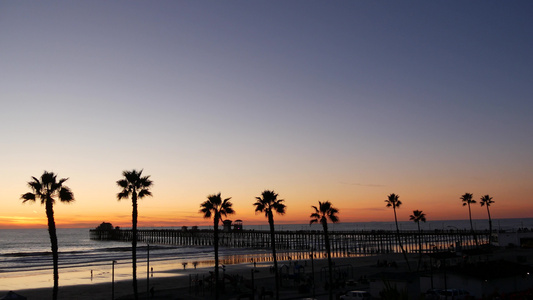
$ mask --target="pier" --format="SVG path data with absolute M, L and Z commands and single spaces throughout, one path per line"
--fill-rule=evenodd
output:
M 396 253 L 401 251 L 397 241 L 396 231 L 371 230 L 373 231 L 334 231 L 329 233 L 332 255 L 337 256 L 362 255 L 385 253 Z M 404 231 L 400 231 L 400 240 L 407 253 L 419 253 L 419 236 L 421 240 L 421 249 L 423 253 L 446 250 L 452 250 L 471 249 L 477 247 L 471 230 L 436 230 L 429 231 Z M 213 246 L 213 230 L 153 229 L 139 229 L 137 241 L 152 244 L 182 246 Z M 325 248 L 324 235 L 322 231 L 312 230 L 303 230 L 299 231 L 275 231 L 276 248 L 281 251 L 310 251 L 323 252 Z M 220 247 L 239 248 L 270 249 L 270 231 L 262 230 L 235 230 L 233 231 L 219 231 L 219 243 Z M 109 230 L 91 229 L 89 238 L 96 240 L 132 241 L 132 230 L 116 229 Z M 489 231 L 475 231 L 476 236 L 480 245 L 488 243 Z

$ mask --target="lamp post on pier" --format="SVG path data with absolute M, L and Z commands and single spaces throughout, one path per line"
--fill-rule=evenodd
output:
M 311 259 L 312 275 L 312 284 L 313 298 L 315 298 L 315 279 L 314 262 L 314 251 L 313 253 L 314 248 L 312 248 L 311 251 L 310 255 L 309 255 Z
M 116 262 L 117 264 L 117 261 L 113 260 L 112 263 L 112 298 L 110 299 L 114 300 L 114 266 Z
M 147 242 L 147 296 L 148 300 L 150 296 L 149 290 L 150 292 L 149 281 L 149 276 L 150 262 L 149 258 L 150 246 Z
M 252 290 L 252 300 L 255 300 L 255 278 L 256 262 L 255 263 L 254 258 L 250 258 L 252 259 L 250 260 L 253 264 L 253 268 L 251 270 Z

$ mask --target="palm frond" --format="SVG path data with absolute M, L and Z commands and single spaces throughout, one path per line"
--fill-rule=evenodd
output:
M 253 204 L 256 206 L 256 212 L 265 212 L 265 217 L 269 218 L 269 216 L 273 211 L 281 215 L 285 214 L 286 206 L 283 204 L 284 200 L 282 199 L 277 199 L 278 194 L 271 190 L 264 190 L 261 195 L 263 197 L 256 197 L 256 203 Z
M 219 211 L 220 215 L 222 215 L 226 217 L 230 214 L 234 214 L 235 212 L 233 208 L 229 207 L 228 207 L 224 209 Z
M 311 220 L 310 223 L 311 224 L 319 222 L 327 229 L 327 219 L 336 224 L 339 220 L 338 215 L 337 217 L 338 209 L 333 207 L 330 201 L 326 201 L 322 202 L 320 201 L 318 206 L 310 206 L 316 211 L 310 215 Z
M 212 212 L 214 209 L 213 204 L 208 200 L 207 200 L 201 204 L 201 208 L 199 212 L 202 213 L 204 218 L 211 218 L 212 214 Z
M 282 204 L 280 204 L 275 206 L 274 206 L 276 213 L 281 214 L 279 215 L 284 215 L 286 212 L 286 205 Z
M 120 200 L 129 198 L 130 194 L 130 191 L 126 189 L 124 189 L 124 190 L 117 194 L 117 199 Z
M 206 218 L 211 218 L 212 215 L 211 210 L 204 208 L 203 207 L 200 211 L 202 214 L 203 212 L 203 217 Z
M 59 191 L 59 200 L 62 202 L 72 202 L 74 201 L 74 197 L 72 191 L 67 187 L 61 187 Z
M 35 198 L 35 194 L 29 192 L 24 194 L 21 197 L 22 200 L 23 198 L 23 203 L 27 202 L 28 201 L 35 201 L 36 197 Z
M 141 199 L 147 196 L 152 196 L 152 194 L 149 190 L 145 189 L 142 189 L 138 194 L 138 198 Z
M 329 218 L 332 223 L 338 223 L 339 221 L 338 215 L 337 217 L 335 214 L 331 214 L 330 213 Z
M 419 223 L 420 221 L 425 222 L 426 222 L 425 214 L 422 211 L 418 210 L 414 210 L 412 215 L 410 215 L 410 220 L 414 221 L 415 223 Z
M 42 175 L 41 176 L 41 181 L 43 185 L 48 185 L 52 183 L 56 182 L 56 175 L 52 172 L 44 171 Z
M 152 186 L 153 185 L 153 181 L 149 179 L 150 177 L 151 176 L 146 176 L 141 178 L 140 179 L 140 186 L 143 188 L 147 188 Z
M 117 199 L 120 200 L 134 195 L 135 193 L 139 199 L 141 199 L 148 196 L 152 196 L 152 194 L 149 190 L 153 183 L 149 178 L 151 176 L 146 176 L 142 177 L 143 170 L 138 171 L 134 169 L 132 171 L 124 170 L 122 173 L 123 178 L 117 181 L 117 185 L 123 189 L 120 193 L 117 194 Z
M 40 178 L 40 181 L 37 177 L 31 176 L 32 180 L 28 182 L 28 186 L 32 189 L 33 193 L 31 192 L 22 195 L 23 202 L 40 200 L 41 204 L 44 204 L 48 202 L 54 205 L 56 196 L 61 202 L 69 202 L 74 201 L 74 197 L 72 191 L 67 187 L 62 185 L 69 179 L 67 178 L 63 178 L 57 181 L 57 175 L 52 172 L 44 171 Z
M 265 204 L 258 200 L 257 202 L 253 203 L 253 205 L 255 206 L 255 210 L 256 214 L 258 212 L 263 212 L 265 209 Z
M 219 194 L 214 194 L 210 195 L 207 197 L 209 201 L 213 204 L 213 206 L 217 207 L 221 205 L 222 204 L 221 193 L 217 193 Z
M 64 182 L 68 180 L 68 178 L 63 178 L 58 181 L 59 182 L 54 182 L 52 185 L 52 190 L 54 191 L 59 190 L 62 186 Z
M 221 194 L 219 193 L 217 194 L 213 194 L 206 197 L 209 198 L 200 205 L 201 208 L 199 212 L 203 214 L 204 218 L 209 218 L 214 217 L 216 223 L 216 221 L 221 219 L 221 216 L 226 216 L 234 213 L 232 206 L 232 202 L 228 201 L 232 198 L 221 199 Z
M 124 189 L 128 187 L 129 183 L 126 179 L 122 179 L 120 180 L 119 180 L 116 182 L 119 187 L 124 188 Z
M 205 201 L 200 205 L 201 207 L 200 212 L 204 214 L 204 218 L 209 218 L 212 216 L 212 212 L 215 211 L 215 206 L 211 200 L 209 199 Z
M 399 195 L 393 193 L 389 195 L 388 194 L 388 199 L 384 201 L 388 204 L 385 206 L 390 207 L 392 206 L 395 210 L 395 208 L 400 206 L 402 203 L 399 199 Z
M 226 216 L 229 214 L 234 214 L 235 212 L 233 208 L 232 207 L 232 202 L 230 202 L 231 197 L 223 200 L 222 204 L 220 205 L 219 210 L 220 214 Z
M 473 199 L 473 194 L 469 193 L 467 193 L 463 194 L 460 198 L 463 202 L 468 203 L 475 203 L 475 201 L 471 199 Z
M 32 178 L 35 180 L 28 182 L 28 185 L 34 192 L 39 193 L 42 191 L 42 185 L 39 180 L 34 177 Z
M 139 188 L 139 182 L 142 174 L 142 170 L 140 171 L 139 172 L 134 169 L 130 171 L 123 171 L 123 176 L 128 183 L 128 185 L 131 185 L 132 187 Z

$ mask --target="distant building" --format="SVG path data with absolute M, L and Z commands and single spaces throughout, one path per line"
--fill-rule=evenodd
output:
M 232 221 L 230 220 L 224 220 L 223 223 L 223 231 L 226 232 L 231 232 L 232 230 Z
M 96 227 L 96 230 L 108 231 L 112 231 L 113 229 L 113 225 L 110 223 L 106 222 L 102 222 L 99 226 Z
M 521 230 L 513 232 L 498 232 L 494 237 L 493 245 L 494 244 L 501 247 L 517 246 L 531 248 L 533 247 L 533 231 L 527 229 Z
M 233 230 L 235 231 L 239 231 L 243 229 L 243 227 L 242 220 L 239 219 L 235 221 L 233 225 Z

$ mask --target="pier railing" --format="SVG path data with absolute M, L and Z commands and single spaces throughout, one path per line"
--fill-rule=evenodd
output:
M 340 256 L 363 254 L 392 253 L 400 252 L 396 231 L 372 230 L 374 231 L 334 231 L 329 233 L 332 253 Z M 428 231 L 401 231 L 399 237 L 402 244 L 408 253 L 419 253 L 419 244 L 423 253 L 439 250 L 451 250 L 470 249 L 476 246 L 472 230 L 437 230 Z M 213 230 L 148 229 L 139 229 L 137 241 L 153 244 L 184 246 L 213 246 Z M 320 252 L 324 251 L 324 235 L 322 231 L 310 230 L 302 231 L 276 231 L 275 236 L 276 248 L 282 251 L 315 251 Z M 261 230 L 239 230 L 229 232 L 219 231 L 219 245 L 223 247 L 240 248 L 251 248 L 270 249 L 270 232 Z M 111 230 L 100 230 L 94 229 L 89 231 L 91 239 L 98 240 L 132 241 L 132 230 L 115 229 Z M 474 233 L 480 245 L 488 243 L 489 231 L 476 231 Z

